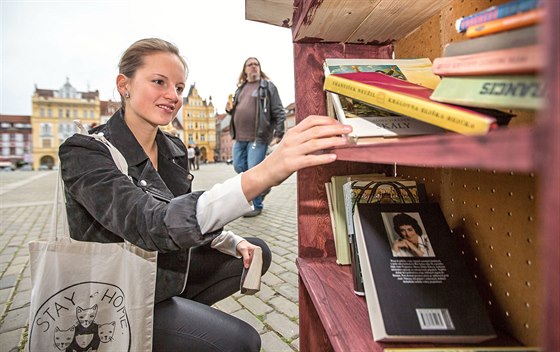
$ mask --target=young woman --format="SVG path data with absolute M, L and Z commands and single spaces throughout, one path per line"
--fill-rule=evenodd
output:
M 243 238 L 223 229 L 224 225 L 252 210 L 250 202 L 268 188 L 278 185 L 298 169 L 329 163 L 336 159 L 336 155 L 316 153 L 321 150 L 345 144 L 346 140 L 339 136 L 352 130 L 325 116 L 310 117 L 289 131 L 275 151 L 259 165 L 204 192 L 191 192 L 191 180 L 186 149 L 180 139 L 161 132 L 158 127 L 166 125 L 172 120 L 181 106 L 188 68 L 175 45 L 160 39 L 150 38 L 137 41 L 125 51 L 120 61 L 116 85 L 122 100 L 122 108 L 105 124 L 97 127 L 89 133 L 102 133 L 123 155 L 128 163 L 129 178 L 118 170 L 107 148 L 101 143 L 87 136 L 77 134 L 66 140 L 60 148 L 61 169 L 66 191 L 70 231 L 73 238 L 84 241 L 119 242 L 126 240 L 146 250 L 159 251 L 154 316 L 154 351 L 260 351 L 260 336 L 251 326 L 236 318 L 214 309 L 210 305 L 238 291 L 243 266 L 249 267 L 256 245 L 263 249 L 263 275 L 271 263 L 271 253 L 266 244 L 257 238 Z

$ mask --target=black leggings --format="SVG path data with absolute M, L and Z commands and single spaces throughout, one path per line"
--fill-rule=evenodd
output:
M 237 318 L 211 307 L 211 305 L 231 295 L 239 290 L 240 280 L 243 265 L 242 260 L 225 254 L 206 246 L 194 249 L 191 253 L 191 259 L 186 288 L 181 295 L 161 302 L 155 305 L 154 312 L 154 328 L 153 351 L 187 351 L 191 352 L 243 351 L 260 351 L 261 342 L 259 334 L 252 326 Z M 259 246 L 263 249 L 263 274 L 267 271 L 271 263 L 271 252 L 265 242 L 256 238 L 246 238 L 253 244 Z

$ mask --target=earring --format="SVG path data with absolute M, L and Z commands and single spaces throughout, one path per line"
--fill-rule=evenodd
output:
M 125 98 L 128 98 L 126 99 L 130 98 L 129 92 L 127 92 L 129 91 L 125 92 Z

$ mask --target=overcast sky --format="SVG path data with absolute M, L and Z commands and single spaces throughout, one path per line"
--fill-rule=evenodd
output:
M 227 95 L 234 92 L 237 78 L 247 57 L 253 56 L 259 58 L 263 69 L 277 86 L 284 106 L 294 101 L 293 54 L 290 29 L 245 20 L 245 0 L 16 0 L 0 0 L 1 26 L 0 114 L 31 115 L 31 99 L 36 85 L 42 89 L 60 89 L 67 77 L 78 91 L 99 90 L 101 100 L 120 100 L 114 87 L 118 61 L 124 50 L 136 40 L 147 37 L 160 37 L 177 45 L 189 66 L 188 86 L 195 83 L 199 93 L 204 99 L 211 96 L 218 113 L 224 112 Z

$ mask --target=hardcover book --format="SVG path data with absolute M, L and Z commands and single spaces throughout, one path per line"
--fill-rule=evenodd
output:
M 540 8 L 532 10 L 503 18 L 502 18 L 476 25 L 467 28 L 466 35 L 469 38 L 473 38 L 486 35 L 529 26 L 542 22 L 544 15 L 544 9 Z
M 370 180 L 364 181 L 351 180 L 343 184 L 343 193 L 345 216 L 351 259 L 354 293 L 361 296 L 365 294 L 359 259 L 359 255 L 356 242 L 353 218 L 354 208 L 357 203 L 411 203 L 423 201 L 425 202 L 427 198 L 426 192 L 423 184 L 418 184 L 412 180 L 404 180 L 396 178 L 378 177 L 373 176 Z
M 544 91 L 543 82 L 535 75 L 502 75 L 500 76 L 484 76 L 444 77 L 439 85 L 430 97 L 435 101 L 456 104 L 467 106 L 487 108 L 497 108 L 512 109 L 516 108 L 525 109 L 539 109 L 543 107 L 544 103 Z
M 456 20 L 456 30 L 459 32 L 464 32 L 467 28 L 471 26 L 506 17 L 534 9 L 542 5 L 542 0 L 514 0 L 503 4 L 491 7 L 462 18 Z
M 477 343 L 496 337 L 495 332 L 484 305 L 458 247 L 438 204 L 434 203 L 382 204 L 357 203 L 354 215 L 355 230 L 370 322 L 374 340 L 381 341 L 468 343 Z
M 359 73 L 330 74 L 325 78 L 324 89 L 331 92 L 342 95 L 410 117 L 452 131 L 469 135 L 485 134 L 498 126 L 496 119 L 492 116 L 483 114 L 470 109 L 449 104 L 445 104 L 429 99 L 433 91 L 428 88 L 379 73 L 371 72 L 357 72 Z
M 353 130 L 350 135 L 351 141 L 358 144 L 379 141 L 387 142 L 387 138 L 446 133 L 447 131 L 438 127 L 406 116 L 400 115 L 365 104 L 351 98 L 328 92 L 327 93 L 327 99 L 332 107 L 333 112 L 329 111 L 329 115 L 336 118 L 343 123 L 352 126 Z
M 331 92 L 327 92 L 327 100 L 333 111 L 331 115 L 343 123 L 353 126 L 353 131 L 349 137 L 356 143 L 379 141 L 387 141 L 383 138 L 388 138 L 402 136 L 444 133 L 444 130 L 429 124 L 357 101 L 348 97 L 344 97 Z M 350 59 L 328 58 L 324 61 L 325 76 L 335 73 L 366 72 L 378 72 L 434 89 L 441 79 L 432 72 L 432 63 L 428 58 L 391 60 L 387 59 Z
M 545 57 L 542 45 L 533 45 L 529 46 L 489 51 L 466 55 L 435 58 L 433 66 L 433 72 L 438 75 L 443 76 L 461 76 L 484 75 L 526 74 L 539 72 L 543 70 L 545 65 L 544 58 Z
M 479 53 L 489 51 L 534 45 L 538 44 L 538 26 L 529 26 L 523 28 L 502 32 L 480 37 L 446 44 L 443 51 L 443 57 L 447 57 Z

